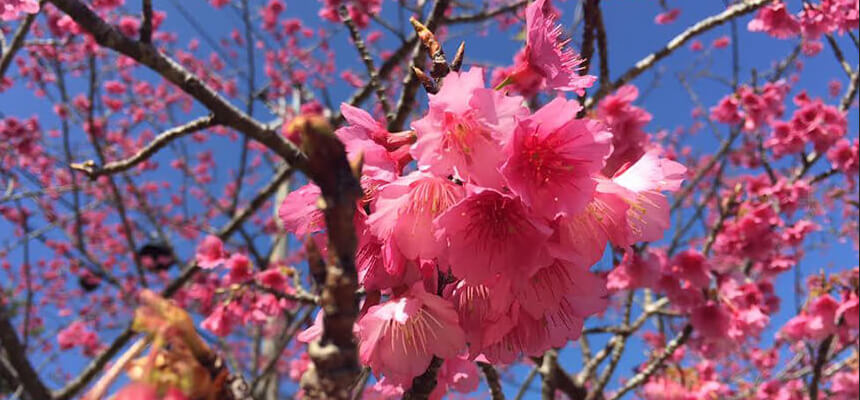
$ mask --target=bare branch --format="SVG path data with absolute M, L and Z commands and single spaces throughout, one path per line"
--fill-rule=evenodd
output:
M 83 370 L 80 375 L 70 381 L 62 388 L 55 392 L 54 398 L 58 400 L 66 400 L 76 396 L 133 337 L 134 333 L 129 325 L 111 344 L 108 348 L 95 357 Z M 225 240 L 238 230 L 242 223 L 261 207 L 277 190 L 279 186 L 291 176 L 294 170 L 288 167 L 283 167 L 273 178 L 252 200 L 249 205 L 238 213 L 216 233 L 218 237 Z M 186 266 L 178 276 L 166 286 L 161 295 L 166 298 L 172 296 L 201 269 L 192 262 Z
M 292 166 L 304 171 L 307 163 L 306 157 L 294 146 L 270 128 L 255 120 L 249 115 L 239 110 L 200 79 L 175 61 L 161 53 L 158 49 L 150 44 L 137 42 L 125 36 L 97 15 L 85 4 L 79 0 L 50 0 L 54 5 L 67 14 L 79 25 L 92 34 L 97 43 L 127 56 L 145 65 L 186 92 L 208 108 L 219 122 L 252 137 L 279 155 Z
M 152 157 L 157 152 L 171 142 L 188 134 L 196 132 L 216 125 L 214 116 L 210 115 L 196 119 L 184 125 L 178 126 L 159 134 L 142 149 L 130 157 L 125 159 L 111 162 L 101 167 L 96 167 L 93 161 L 89 161 L 82 163 L 75 163 L 71 165 L 73 169 L 81 171 L 87 174 L 89 178 L 95 179 L 100 176 L 113 174 L 129 170 Z
M 415 99 L 420 82 L 415 73 L 408 73 L 403 82 L 403 88 L 399 99 L 397 105 L 394 117 L 390 119 L 388 126 L 388 130 L 394 132 L 402 130 L 404 124 L 415 103 Z M 445 12 L 448 7 L 449 0 L 435 0 L 429 17 L 423 24 L 428 30 L 433 31 L 442 20 Z M 413 67 L 419 66 L 426 54 L 425 49 L 416 41 L 415 47 L 413 51 L 413 55 L 409 70 L 411 71 Z
M 390 111 L 390 107 L 386 98 L 385 91 L 373 62 L 373 60 L 354 22 L 350 16 L 345 5 L 342 4 L 339 9 L 339 14 L 342 21 L 347 27 L 354 46 L 358 52 L 360 57 L 366 68 L 370 81 L 369 83 L 374 89 L 385 116 L 387 118 Z
M 0 56 L 0 80 L 2 80 L 6 72 L 11 64 L 12 60 L 17 52 L 23 45 L 26 37 L 32 25 L 39 13 L 35 13 L 27 15 L 17 28 L 11 42 L 9 43 L 8 48 L 0 48 L 1 55 Z M 44 0 L 40 0 L 40 11 L 44 4 Z
M 455 24 L 481 22 L 503 14 L 515 12 L 520 8 L 525 6 L 528 2 L 528 0 L 519 0 L 506 6 L 501 6 L 492 10 L 487 10 L 473 14 L 456 16 L 445 18 L 443 22 L 446 24 Z
M 8 360 L 15 372 L 18 380 L 24 391 L 33 399 L 52 399 L 51 395 L 28 360 L 24 350 L 24 346 L 19 339 L 16 330 L 9 320 L 5 308 L 0 308 L 0 344 L 5 352 Z
M 407 400 L 427 400 L 430 394 L 436 386 L 437 382 L 436 376 L 443 362 L 441 358 L 434 356 L 430 365 L 424 373 L 414 378 L 410 390 L 404 394 L 403 398 Z
M 691 26 L 668 42 L 665 46 L 641 59 L 629 69 L 620 77 L 608 85 L 602 85 L 595 95 L 586 100 L 585 107 L 590 108 L 606 95 L 625 84 L 631 81 L 652 67 L 658 61 L 666 57 L 693 38 L 718 26 L 732 19 L 752 12 L 773 0 L 748 0 L 732 5 L 720 13 L 704 19 Z
M 834 339 L 834 335 L 830 335 L 820 343 L 813 368 L 813 374 L 809 384 L 809 396 L 810 400 L 817 400 L 818 398 L 820 381 L 822 374 L 823 368 L 826 363 L 831 345 Z
M 479 362 L 477 363 L 487 380 L 487 384 L 490 390 L 492 400 L 504 400 L 505 398 L 504 394 L 501 387 L 499 374 L 494 367 L 490 364 Z
M 153 30 L 153 15 L 152 0 L 142 0 L 142 24 L 140 30 L 140 41 L 144 43 L 151 43 Z
M 686 342 L 693 330 L 692 326 L 688 324 L 683 329 L 673 340 L 668 343 L 661 353 L 646 366 L 643 370 L 627 381 L 625 385 L 611 396 L 608 400 L 618 400 L 628 392 L 634 389 L 648 380 L 678 348 Z

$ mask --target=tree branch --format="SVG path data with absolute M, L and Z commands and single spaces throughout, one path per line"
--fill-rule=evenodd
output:
M 481 369 L 486 379 L 488 386 L 490 390 L 492 400 L 504 400 L 505 398 L 500 382 L 500 378 L 497 370 L 490 364 L 479 362 L 477 364 Z
M 51 395 L 30 363 L 24 351 L 24 346 L 20 341 L 16 330 L 8 318 L 5 308 L 0 308 L 0 342 L 6 354 L 7 359 L 14 370 L 17 376 L 18 381 L 25 392 L 33 399 L 52 399 Z
M 520 8 L 528 4 L 528 0 L 518 0 L 516 2 L 490 10 L 485 11 L 472 14 L 448 17 L 442 21 L 446 24 L 456 24 L 481 22 L 500 15 L 517 11 Z
M 152 36 L 153 30 L 153 22 L 152 24 L 153 17 L 152 0 L 142 0 L 142 23 L 140 31 L 140 41 L 144 43 L 151 43 Z
M 134 336 L 130 324 L 111 344 L 108 348 L 93 359 L 83 370 L 79 376 L 71 380 L 62 388 L 56 391 L 53 397 L 57 400 L 67 400 L 77 395 Z M 263 205 L 277 190 L 279 186 L 291 176 L 294 170 L 285 166 L 272 179 L 251 201 L 248 206 L 238 213 L 218 231 L 217 235 L 220 239 L 225 240 L 238 230 L 242 223 Z M 192 261 L 182 271 L 174 280 L 167 284 L 161 295 L 166 298 L 171 297 L 201 269 Z
M 92 161 L 72 164 L 72 168 L 84 172 L 90 179 L 95 179 L 101 176 L 113 174 L 129 170 L 152 157 L 157 152 L 171 142 L 188 134 L 196 132 L 216 125 L 215 117 L 211 115 L 196 119 L 185 124 L 160 133 L 142 149 L 130 157 L 125 159 L 110 162 L 101 167 L 96 167 Z
M 39 13 L 32 14 L 28 14 L 20 24 L 16 30 L 12 39 L 7 48 L 0 49 L 1 54 L 0 57 L 0 80 L 1 82 L 16 53 L 23 45 L 26 37 L 32 25 Z M 44 0 L 40 0 L 40 12 L 44 4 Z
M 633 377 L 619 390 L 610 397 L 609 400 L 618 400 L 628 392 L 634 389 L 648 380 L 678 348 L 686 342 L 693 330 L 692 326 L 688 324 L 683 329 L 672 341 L 670 341 L 658 357 L 654 359 L 640 372 Z
M 401 95 L 398 101 L 394 117 L 390 119 L 388 126 L 388 130 L 394 132 L 401 131 L 404 124 L 415 103 L 415 99 L 420 82 L 416 75 L 412 72 L 408 72 L 404 80 Z M 423 23 L 429 31 L 434 31 L 442 19 L 447 8 L 450 0 L 436 0 L 433 5 L 430 15 L 427 20 Z M 426 55 L 426 50 L 416 41 L 415 47 L 413 51 L 413 57 L 408 71 L 420 64 Z
M 390 111 L 390 107 L 386 98 L 385 91 L 373 62 L 373 60 L 354 22 L 350 16 L 345 5 L 342 4 L 339 9 L 339 14 L 342 21 L 347 27 L 354 46 L 356 48 L 369 76 L 369 83 L 375 91 L 381 107 L 386 118 L 387 118 Z
M 734 18 L 747 14 L 763 6 L 773 0 L 748 0 L 731 6 L 720 13 L 704 19 L 691 26 L 668 42 L 665 46 L 641 59 L 617 79 L 608 85 L 602 85 L 595 95 L 586 100 L 585 107 L 590 108 L 606 95 L 625 84 L 631 81 L 649 69 L 660 60 L 666 57 L 691 39 Z
M 307 169 L 307 159 L 297 148 L 279 135 L 272 129 L 255 120 L 249 115 L 239 110 L 205 83 L 199 78 L 150 44 L 137 42 L 125 36 L 98 16 L 85 4 L 79 0 L 48 0 L 68 15 L 80 26 L 92 34 L 97 43 L 114 50 L 150 68 L 194 98 L 209 109 L 220 123 L 235 129 L 249 136 L 263 144 L 280 156 L 293 167 L 303 171 Z

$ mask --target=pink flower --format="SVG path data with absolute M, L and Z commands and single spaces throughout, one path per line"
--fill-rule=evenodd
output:
M 858 372 L 856 369 L 852 371 L 837 372 L 831 379 L 831 387 L 832 395 L 828 397 L 833 400 L 850 400 L 860 398 L 860 377 L 858 377 Z
M 410 284 L 421 278 L 414 263 L 407 261 L 400 251 L 394 240 L 384 240 L 373 234 L 363 218 L 356 218 L 356 229 L 358 233 L 358 246 L 356 254 L 356 266 L 360 283 L 368 290 L 382 290 L 405 284 Z
M 450 389 L 464 394 L 471 393 L 478 389 L 481 377 L 477 367 L 476 363 L 468 359 L 460 356 L 446 359 L 441 366 L 437 375 L 437 384 L 429 398 L 431 400 L 441 400 Z
M 218 336 L 223 337 L 229 335 L 235 326 L 240 323 L 239 319 L 230 308 L 230 304 L 225 305 L 223 304 L 216 307 L 215 308 L 210 315 L 201 322 L 201 327 L 209 331 Z
M 697 332 L 705 338 L 716 339 L 726 338 L 729 330 L 731 321 L 731 314 L 722 306 L 712 301 L 708 301 L 707 303 L 695 309 L 690 318 L 690 322 Z
M 290 232 L 300 238 L 312 233 L 324 230 L 324 219 L 323 214 L 317 204 L 321 194 L 319 187 L 312 183 L 308 183 L 300 188 L 291 192 L 286 196 L 278 209 L 278 215 L 282 222 L 286 231 Z
M 676 255 L 668 266 L 667 273 L 691 283 L 694 286 L 698 288 L 705 288 L 709 286 L 710 280 L 709 270 L 704 255 L 694 250 L 687 250 Z
M 832 167 L 842 172 L 847 176 L 852 177 L 857 175 L 860 168 L 860 142 L 856 139 L 852 142 L 843 138 L 836 142 L 827 153 L 827 158 L 831 163 Z
M 555 231 L 549 242 L 549 250 L 554 257 L 573 262 L 581 266 L 589 267 L 599 261 L 603 256 L 607 243 L 611 239 L 620 243 L 628 234 L 627 215 L 630 205 L 626 199 L 617 193 L 621 192 L 631 197 L 630 193 L 614 184 L 606 184 L 604 179 L 598 179 L 599 184 L 593 198 L 580 213 L 569 216 L 561 216 L 554 221 Z M 607 188 L 607 192 L 600 191 Z
M 602 171 L 607 176 L 613 176 L 620 167 L 627 163 L 636 161 L 644 154 L 647 141 L 647 136 L 643 129 L 652 119 L 651 114 L 639 107 L 633 105 L 639 94 L 636 86 L 628 84 L 621 87 L 614 93 L 607 96 L 598 104 L 597 117 L 606 124 L 607 128 L 612 134 L 612 151 Z
M 421 374 L 427 369 L 434 355 L 443 359 L 455 357 L 466 345 L 464 333 L 459 326 L 457 314 L 450 303 L 437 296 L 426 292 L 421 284 L 417 283 L 404 293 L 382 304 L 370 307 L 364 315 L 356 322 L 359 345 L 359 357 L 362 363 L 371 367 L 376 374 L 384 374 L 386 378 L 409 387 L 413 378 Z
M 0 19 L 7 21 L 13 20 L 18 18 L 19 13 L 26 13 L 33 14 L 39 12 L 39 4 L 38 0 L 2 0 L 0 3 Z
M 229 271 L 228 278 L 228 282 L 232 284 L 235 283 L 241 283 L 248 280 L 252 277 L 252 266 L 250 261 L 244 254 L 236 253 L 231 256 L 226 262 L 225 264 Z
M 723 36 L 716 38 L 712 43 L 712 47 L 718 49 L 726 48 L 731 43 L 731 39 L 727 36 Z
M 610 149 L 611 134 L 605 131 L 597 121 L 576 119 L 576 114 L 581 108 L 577 102 L 556 98 L 530 116 L 519 121 L 512 139 L 504 149 L 509 158 L 502 167 L 501 172 L 512 191 L 521 197 L 524 203 L 541 216 L 552 219 L 559 214 L 572 215 L 582 210 L 589 201 L 597 183 L 591 176 L 603 168 L 603 161 Z
M 835 331 L 836 325 L 836 314 L 839 307 L 839 303 L 829 295 L 824 295 L 815 299 L 807 311 L 809 316 L 806 326 L 806 332 L 809 337 L 816 340 L 820 340 L 824 338 Z
M 552 263 L 538 271 L 527 281 L 516 279 L 513 284 L 515 296 L 522 309 L 536 319 L 555 313 L 564 303 L 564 299 L 572 300 L 576 311 L 575 315 L 583 318 L 588 315 L 606 309 L 608 294 L 604 280 L 588 271 L 588 267 L 579 266 L 556 258 Z
M 57 341 L 61 350 L 67 350 L 76 347 L 81 347 L 85 356 L 93 356 L 99 351 L 100 347 L 98 337 L 95 332 L 88 328 L 85 322 L 79 320 L 72 323 L 57 333 Z
M 395 135 L 387 131 L 386 127 L 364 110 L 342 102 L 340 109 L 343 116 L 349 125 L 339 128 L 335 133 L 345 146 L 349 157 L 355 159 L 360 153 L 364 160 L 364 173 L 369 172 L 373 175 L 383 174 L 387 181 L 393 180 L 408 160 L 405 147 L 400 151 L 395 150 L 407 143 L 408 137 Z
M 288 291 L 288 285 L 286 277 L 280 268 L 270 268 L 256 274 L 256 278 L 262 286 L 277 291 Z
M 600 281 L 584 281 L 577 288 L 586 290 L 586 296 L 569 295 L 562 298 L 559 304 L 540 318 L 535 318 L 522 310 L 519 303 L 514 302 L 509 313 L 517 320 L 516 325 L 499 340 L 483 348 L 481 352 L 490 362 L 508 364 L 513 362 L 523 355 L 532 356 L 538 356 L 553 347 L 558 348 L 563 347 L 570 340 L 574 340 L 580 337 L 584 319 L 588 316 L 604 310 L 607 304 L 605 300 L 592 296 L 595 289 L 602 292 L 606 282 Z
M 735 95 L 728 95 L 720 100 L 718 104 L 710 109 L 710 118 L 721 123 L 733 125 L 738 124 L 743 121 L 743 117 L 740 111 L 740 105 L 738 99 Z
M 195 256 L 197 266 L 204 269 L 211 269 L 216 267 L 224 262 L 227 255 L 223 248 L 223 242 L 216 236 L 212 235 L 208 235 L 197 249 Z
M 669 24 L 673 22 L 677 19 L 680 14 L 681 10 L 677 8 L 658 14 L 654 20 L 655 24 L 664 25 Z
M 748 23 L 747 29 L 752 32 L 764 32 L 776 38 L 784 39 L 800 34 L 800 22 L 793 15 L 788 12 L 785 4 L 780 0 L 760 8 L 755 18 Z
M 460 325 L 464 330 L 471 354 L 476 354 L 487 344 L 491 344 L 500 340 L 506 333 L 512 329 L 516 321 L 509 311 L 512 299 L 509 280 L 500 280 L 490 287 L 486 285 L 470 285 L 462 280 L 446 288 L 445 298 L 453 304 L 459 316 Z
M 548 13 L 546 0 L 537 0 L 528 6 L 526 10 L 526 45 L 524 51 L 523 63 L 519 64 L 507 80 L 514 81 L 526 79 L 533 75 L 538 75 L 545 79 L 545 85 L 551 89 L 565 91 L 573 91 L 580 95 L 584 94 L 584 90 L 592 85 L 596 79 L 596 76 L 578 74 L 579 65 L 584 61 L 571 49 L 566 49 L 567 41 L 561 40 L 562 27 L 556 23 L 555 18 Z
M 444 79 L 442 87 L 438 93 L 430 96 L 428 115 L 412 124 L 418 139 L 410 151 L 421 169 L 441 177 L 446 177 L 453 174 L 462 180 L 493 188 L 500 188 L 503 182 L 497 168 L 503 163 L 502 145 L 509 139 L 515 125 L 514 117 L 526 115 L 528 111 L 522 104 L 523 98 L 506 96 L 502 93 L 484 87 L 483 71 L 476 67 L 467 72 L 451 73 Z
M 435 238 L 434 219 L 465 196 L 463 187 L 443 178 L 416 171 L 380 188 L 376 204 L 376 211 L 367 219 L 372 233 L 380 238 L 394 240 L 404 256 L 409 259 L 433 259 L 441 254 L 444 244 Z
M 506 276 L 528 276 L 547 263 L 543 245 L 552 232 L 548 226 L 530 214 L 520 200 L 491 189 L 483 189 L 471 194 L 449 209 L 437 219 L 437 226 L 441 229 L 437 237 L 447 242 L 448 248 L 447 261 L 454 275 L 474 284 L 489 283 L 499 274 Z
M 658 376 L 649 380 L 643 387 L 641 394 L 644 400 L 687 400 L 693 398 L 689 390 L 679 383 L 669 378 L 661 376 Z
M 621 169 L 611 181 L 601 181 L 598 192 L 614 194 L 624 199 L 629 205 L 622 225 L 616 225 L 610 233 L 610 240 L 618 246 L 629 246 L 640 241 L 652 241 L 661 239 L 664 231 L 670 226 L 668 201 L 661 191 L 678 191 L 687 169 L 679 163 L 658 157 L 656 151 L 649 151 L 627 169 Z
M 689 47 L 691 51 L 696 51 L 696 52 L 700 51 L 704 49 L 704 46 L 700 40 L 696 40 L 692 41 Z
M 620 264 L 609 273 L 606 287 L 610 290 L 626 290 L 640 288 L 651 288 L 655 287 L 660 272 L 659 258 L 650 251 L 643 256 L 633 252 L 626 252 Z

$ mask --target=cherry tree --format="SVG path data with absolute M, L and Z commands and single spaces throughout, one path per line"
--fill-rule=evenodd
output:
M 448 398 L 693 399 L 856 399 L 860 394 L 860 302 L 857 95 L 860 78 L 857 0 L 724 0 L 701 19 L 685 15 L 694 6 L 671 0 L 652 1 L 653 16 L 627 15 L 675 34 L 619 66 L 610 57 L 632 33 L 610 23 L 621 0 L 326 0 L 304 2 L 279 0 L 0 0 L 0 320 L 0 395 L 16 399 L 111 399 Z M 513 36 L 516 45 L 496 47 L 492 61 L 475 56 L 488 35 Z M 790 48 L 762 65 L 743 61 L 757 48 Z M 671 132 L 657 124 L 666 112 L 690 114 Z M 667 95 L 685 108 L 666 111 Z

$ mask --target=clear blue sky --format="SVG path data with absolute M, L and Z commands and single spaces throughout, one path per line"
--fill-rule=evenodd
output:
M 685 27 L 724 8 L 723 1 L 668 1 L 671 7 L 682 7 L 682 13 L 675 23 L 663 26 L 653 24 L 653 17 L 661 11 L 656 0 L 606 0 L 601 3 L 608 37 L 611 75 L 617 77 L 636 61 L 664 44 Z M 703 53 L 693 53 L 686 46 L 634 81 L 644 93 L 656 78 L 658 82 L 647 94 L 643 105 L 654 117 L 647 129 L 649 133 L 690 125 L 692 103 L 676 77 L 676 72 L 687 70 Z M 237 12 L 227 8 L 216 12 L 203 0 L 154 0 L 154 8 L 168 12 L 162 29 L 177 33 L 180 47 L 184 47 L 190 39 L 199 36 L 172 4 L 179 2 L 200 22 L 207 35 L 217 40 L 228 36 L 233 29 L 242 29 Z M 492 27 L 484 34 L 476 33 L 473 26 L 454 26 L 449 31 L 458 39 L 444 44 L 447 51 L 452 54 L 461 38 L 467 41 L 466 64 L 508 65 L 521 44 L 515 40 L 516 30 L 499 31 Z M 750 68 L 766 73 L 775 60 L 779 60 L 791 51 L 796 41 L 779 41 L 758 33 L 746 32 L 746 23 L 752 16 L 746 16 L 739 21 L 741 81 L 748 81 Z M 348 67 L 357 72 L 364 70 L 342 27 L 317 18 L 320 2 L 309 0 L 288 0 L 284 17 L 299 18 L 313 26 L 340 30 L 330 44 L 335 48 L 338 68 Z M 806 88 L 813 96 L 827 97 L 827 83 L 834 77 L 845 83 L 844 74 L 833 59 L 829 48 L 825 48 L 818 57 L 802 59 L 806 66 L 797 87 Z M 19 87 L 0 95 L 2 114 L 23 117 L 39 114 L 45 129 L 57 128 L 56 118 L 45 100 L 36 98 L 28 91 Z M 856 265 L 856 252 L 850 246 L 836 243 L 824 251 L 813 251 L 800 263 L 804 272 L 809 273 L 822 268 L 843 268 Z M 727 24 L 699 37 L 711 55 L 706 62 L 713 73 L 727 78 L 731 73 L 731 48 L 710 50 L 710 43 L 717 37 L 731 34 Z M 693 84 L 702 103 L 708 108 L 730 90 L 713 79 L 697 78 Z M 779 293 L 784 294 L 782 311 L 773 319 L 773 326 L 780 326 L 792 312 L 792 275 L 786 274 L 777 281 Z M 616 377 L 628 377 L 646 349 L 636 340 L 623 358 Z M 704 132 L 682 139 L 698 153 L 709 153 L 717 146 L 709 133 Z M 235 145 L 226 140 L 215 140 L 215 159 L 235 165 Z M 86 362 L 78 350 L 62 353 L 55 363 L 62 363 L 64 371 L 73 372 Z M 338 79 L 330 89 L 335 104 L 346 99 L 354 89 Z M 562 352 L 561 363 L 570 373 L 580 368 L 576 349 Z M 570 27 L 576 1 L 569 0 L 558 5 L 563 12 L 562 22 Z M 70 320 L 52 315 L 42 315 L 50 331 L 66 324 Z M 383 6 L 383 19 L 396 20 L 396 2 L 385 0 Z M 4 222 L 0 222 L 0 244 L 14 239 Z M 520 366 L 509 371 L 513 377 L 523 377 L 529 368 Z M 851 135 L 856 135 L 857 113 L 855 108 L 850 117 Z M 99 333 L 107 344 L 116 333 L 106 330 Z M 858 58 L 852 46 L 844 46 L 851 61 Z M 384 46 L 390 49 L 396 40 L 386 33 Z M 211 49 L 202 39 L 200 55 L 207 55 Z M 192 254 L 192 247 L 178 248 L 185 258 Z M 504 384 L 509 397 L 516 392 L 517 386 Z M 532 385 L 534 398 L 539 396 L 539 380 Z M 791 9 L 798 9 L 800 1 L 789 1 Z M 257 86 L 265 83 L 263 74 L 258 74 Z M 267 119 L 272 117 L 259 110 L 257 117 Z M 128 1 L 127 8 L 137 7 L 137 1 Z M 46 360 L 39 354 L 35 359 L 37 365 Z M 258 52 L 256 65 L 262 65 L 262 57 Z M 598 349 L 602 344 L 598 339 L 591 345 Z M 424 95 L 419 93 L 419 104 L 425 104 Z M 596 318 L 588 325 L 603 325 Z M 71 85 L 82 85 L 81 80 L 73 80 Z M 383 29 L 373 23 L 371 29 Z M 773 331 L 764 334 L 767 341 Z M 222 183 L 227 173 L 220 173 Z M 54 387 L 57 383 L 49 379 L 49 384 Z M 604 263 L 598 269 L 608 268 Z

